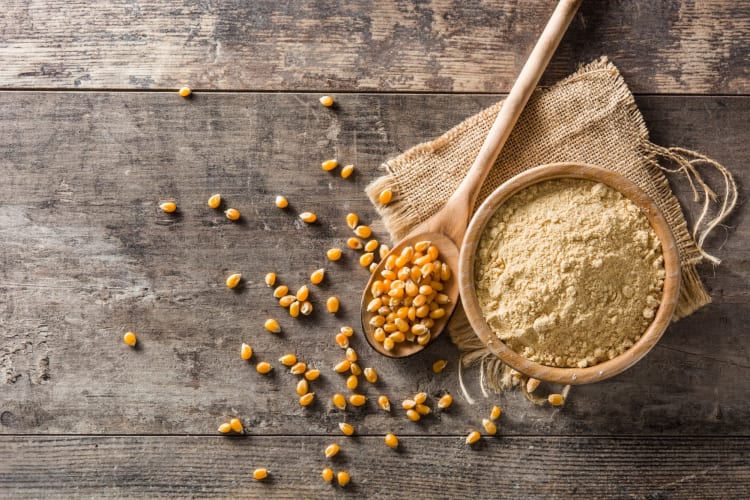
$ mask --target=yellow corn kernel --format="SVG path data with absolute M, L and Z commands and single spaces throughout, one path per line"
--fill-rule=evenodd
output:
M 348 337 L 352 337 L 354 335 L 354 331 L 352 327 L 348 326 L 342 326 L 340 329 L 340 333 L 342 333 Z
M 452 274 L 451 271 L 450 267 L 446 263 L 442 263 L 441 265 L 440 276 L 441 281 L 445 282 L 449 280 L 450 279 Z
M 468 433 L 468 434 L 465 440 L 466 444 L 472 445 L 479 441 L 481 437 L 480 433 L 477 431 L 473 430 Z
M 342 178 L 346 179 L 351 176 L 354 171 L 354 165 L 351 164 L 344 166 L 341 171 L 340 174 Z
M 383 302 L 381 298 L 375 298 L 370 301 L 366 307 L 367 312 L 374 312 L 376 311 L 382 306 Z
M 406 399 L 402 401 L 402 406 L 405 410 L 409 410 L 414 408 L 416 406 L 416 402 L 414 400 L 410 399 Z
M 303 396 L 307 394 L 309 391 L 309 384 L 307 380 L 303 378 L 299 380 L 296 387 L 296 391 L 299 396 Z
M 365 244 L 364 249 L 367 252 L 373 252 L 378 248 L 379 242 L 375 239 L 371 239 L 373 240 L 370 240 Z
M 355 237 L 351 237 L 347 239 L 347 246 L 352 249 L 357 250 L 359 250 L 363 248 L 363 244 L 361 240 Z
M 359 219 L 358 215 L 354 213 L 350 213 L 346 215 L 346 221 L 348 226 L 353 230 L 357 227 Z
M 275 199 L 275 206 L 282 209 L 288 207 L 289 203 L 287 198 L 286 197 L 282 195 L 278 195 Z
M 307 286 L 303 285 L 297 290 L 296 295 L 296 299 L 301 302 L 306 301 L 308 298 L 309 294 L 309 290 Z
M 349 398 L 349 403 L 353 406 L 357 407 L 365 405 L 367 400 L 366 396 L 365 396 L 361 394 L 352 394 Z
M 406 413 L 408 419 L 414 422 L 420 421 L 421 417 L 421 416 L 417 411 L 413 409 L 409 409 Z
M 416 404 L 422 404 L 426 402 L 427 398 L 427 394 L 425 392 L 421 392 L 416 394 L 413 398 Z
M 232 418 L 229 423 L 232 430 L 237 433 L 242 433 L 243 431 L 243 426 L 240 420 L 236 418 Z
M 379 252 L 379 256 L 381 260 L 385 258 L 390 251 L 390 247 L 384 244 L 380 245 Z
M 337 455 L 340 450 L 340 446 L 338 444 L 334 443 L 327 446 L 324 451 L 326 458 L 330 458 L 335 456 L 336 455 Z
M 257 468 L 253 473 L 253 478 L 258 481 L 262 481 L 268 477 L 268 473 L 267 469 L 263 468 Z
M 356 352 L 353 348 L 350 347 L 346 349 L 346 353 L 345 355 L 347 360 L 351 362 L 355 362 L 358 360 L 358 356 Z
M 564 396 L 561 394 L 550 394 L 548 397 L 548 401 L 551 405 L 556 406 L 561 406 L 564 404 L 565 400 Z
M 299 404 L 304 407 L 308 406 L 312 404 L 314 400 L 314 393 L 312 392 L 308 392 L 307 394 L 303 395 L 299 398 Z
M 252 358 L 253 350 L 251 346 L 245 343 L 242 343 L 241 348 L 241 358 L 246 361 Z
M 184 86 L 179 89 L 179 92 L 178 92 L 181 97 L 188 97 L 191 95 L 192 91 L 189 87 L 185 86 Z
M 445 309 L 441 308 L 437 308 L 429 313 L 429 318 L 434 319 L 439 319 L 445 316 Z
M 406 338 L 404 333 L 399 331 L 389 334 L 389 338 L 396 344 L 404 342 Z
M 335 159 L 331 159 L 329 160 L 323 161 L 321 165 L 322 170 L 326 171 L 330 171 L 334 169 L 338 166 L 338 161 Z
M 133 347 L 136 345 L 137 341 L 136 334 L 131 331 L 128 332 L 123 335 L 123 340 L 128 346 Z
M 331 261 L 337 261 L 341 258 L 342 254 L 342 249 L 338 248 L 333 247 L 335 248 L 330 248 L 326 253 L 327 258 Z
M 387 351 L 392 351 L 395 347 L 395 343 L 394 341 L 391 337 L 387 337 L 383 342 L 383 348 Z
M 266 320 L 264 324 L 264 328 L 268 331 L 272 333 L 280 333 L 281 329 L 280 325 L 277 320 L 273 319 L 274 318 L 270 318 Z
M 234 273 L 236 274 L 231 274 L 226 280 L 226 286 L 231 289 L 232 289 L 238 286 L 241 280 L 242 275 L 239 273 Z
M 348 389 L 353 391 L 354 390 L 358 387 L 358 377 L 355 375 L 351 375 L 347 378 L 346 383 L 346 385 Z
M 331 468 L 327 467 L 325 468 L 324 468 L 321 474 L 321 478 L 322 477 L 324 481 L 329 482 L 329 483 L 333 481 L 334 475 L 334 474 Z
M 438 408 L 442 409 L 446 409 L 450 407 L 451 406 L 453 401 L 453 397 L 449 394 L 446 393 L 439 399 L 437 404 Z
M 418 242 L 414 244 L 414 248 L 415 252 L 417 252 L 424 253 L 431 244 L 431 241 L 427 240 L 423 240 Z
M 492 420 L 496 420 L 501 416 L 502 412 L 501 408 L 498 406 L 493 406 L 490 413 L 490 417 Z
M 425 325 L 421 323 L 417 323 L 412 326 L 410 330 L 412 334 L 419 336 L 429 333 L 429 329 Z M 433 366 L 433 371 L 435 370 L 435 366 L 438 362 L 437 360 Z M 435 372 L 438 373 L 440 372 Z
M 229 208 L 224 212 L 227 219 L 228 219 L 232 221 L 237 221 L 241 216 L 239 210 L 233 208 Z
M 343 422 L 342 422 L 338 424 L 341 431 L 344 435 L 349 436 L 353 435 L 355 430 L 354 431 L 354 427 L 350 424 Z
M 313 307 L 312 303 L 308 301 L 305 301 L 301 303 L 300 307 L 300 311 L 303 315 L 308 316 L 313 313 Z
M 362 374 L 362 370 L 356 362 L 352 362 L 350 365 L 350 373 L 353 375 L 358 376 Z
M 297 358 L 295 354 L 286 354 L 279 358 L 279 362 L 288 367 L 293 366 L 296 362 L 297 364 Z
M 345 398 L 342 394 L 338 393 L 332 397 L 332 401 L 335 407 L 343 411 L 346 407 L 346 400 Z
M 299 361 L 298 362 L 291 366 L 290 369 L 290 373 L 294 375 L 302 375 L 306 373 L 307 367 L 306 363 Z
M 308 369 L 304 374 L 305 379 L 309 381 L 313 381 L 318 379 L 320 375 L 320 370 L 316 369 Z
M 282 307 L 286 308 L 291 306 L 290 305 L 296 300 L 294 296 L 295 295 L 285 295 L 279 299 L 279 303 Z
M 281 285 L 277 287 L 276 287 L 273 292 L 273 296 L 278 299 L 282 298 L 283 297 L 288 294 L 289 290 L 289 288 L 285 285 Z
M 320 268 L 313 272 L 310 277 L 310 281 L 311 283 L 316 285 L 320 284 L 323 280 L 325 276 L 325 270 L 324 268 Z
M 381 315 L 376 315 L 371 318 L 370 317 L 369 323 L 370 325 L 376 328 L 383 327 L 385 323 L 385 317 Z
M 378 375 L 375 369 L 370 367 L 366 367 L 364 370 L 364 376 L 367 381 L 371 383 L 376 383 L 378 379 Z
M 265 275 L 264 280 L 266 285 L 270 287 L 274 285 L 277 277 L 275 272 L 270 272 Z
M 450 301 L 450 297 L 449 299 L 448 295 L 442 293 L 438 293 L 435 298 L 435 302 L 440 305 L 444 305 L 449 303 Z
M 378 398 L 378 405 L 382 410 L 387 411 L 389 412 L 391 408 L 389 398 L 385 395 L 380 395 Z
M 327 96 L 322 96 L 319 100 L 319 101 L 323 106 L 327 107 L 331 107 L 334 103 L 334 98 L 331 96 L 325 95 Z
M 301 304 L 299 301 L 294 300 L 290 305 L 289 308 L 289 312 L 290 316 L 295 318 L 299 316 L 300 312 Z
M 414 409 L 421 415 L 424 416 L 430 414 L 432 411 L 430 407 L 426 405 L 422 404 L 417 404 Z
M 355 235 L 360 238 L 366 239 L 370 237 L 372 233 L 372 231 L 370 227 L 366 225 L 358 225 L 354 230 Z
M 428 344 L 431 339 L 431 335 L 432 334 L 428 333 L 417 337 L 417 341 L 418 345 L 424 346 Z
M 175 212 L 177 208 L 176 203 L 170 201 L 168 202 L 164 202 L 160 203 L 159 207 L 163 212 L 168 213 L 173 213 Z
M 339 347 L 343 349 L 347 349 L 349 346 L 349 337 L 340 332 L 335 336 L 335 340 Z
M 541 382 L 537 379 L 533 378 L 529 378 L 527 381 L 526 385 L 526 389 L 528 393 L 532 393 L 539 387 L 540 383 Z
M 389 447 L 393 449 L 397 448 L 399 443 L 398 439 L 394 434 L 390 433 L 387 433 L 384 438 L 385 444 Z
M 484 428 L 486 433 L 489 435 L 495 435 L 497 432 L 497 427 L 495 423 L 491 420 L 486 418 L 482 420 L 482 424 Z
M 432 366 L 432 371 L 437 374 L 441 373 L 445 368 L 447 365 L 447 361 L 443 359 L 442 359 L 435 361 Z
M 264 362 L 260 362 L 256 365 L 256 369 L 258 373 L 263 374 L 268 374 L 272 369 L 272 367 L 270 363 L 263 361 Z
M 367 252 L 360 256 L 359 262 L 362 267 L 366 267 L 371 266 L 369 265 L 373 263 L 374 258 L 374 254 L 371 252 Z
M 344 373 L 348 371 L 349 371 L 351 365 L 350 361 L 345 359 L 334 366 L 334 371 L 338 373 Z
M 218 428 L 218 432 L 223 434 L 227 434 L 232 430 L 231 427 L 230 423 L 222 423 Z
M 221 203 L 221 195 L 219 194 L 214 194 L 209 198 L 207 203 L 210 208 L 215 209 L 219 207 Z
M 381 191 L 378 196 L 378 200 L 382 205 L 386 205 L 391 202 L 393 195 L 393 193 L 391 189 L 386 189 L 382 191 Z
M 349 484 L 350 480 L 350 476 L 348 472 L 343 471 L 339 471 L 337 475 L 337 481 L 339 485 L 339 486 L 344 487 Z
M 315 213 L 311 212 L 303 212 L 299 214 L 300 221 L 301 220 L 306 223 L 310 224 L 314 223 L 317 219 L 317 217 Z

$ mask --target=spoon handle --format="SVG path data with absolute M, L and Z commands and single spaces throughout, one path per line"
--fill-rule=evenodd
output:
M 505 100 L 472 166 L 457 189 L 448 201 L 446 208 L 450 207 L 454 216 L 458 216 L 456 209 L 464 211 L 465 221 L 461 220 L 464 230 L 477 199 L 481 186 L 505 143 L 543 73 L 583 0 L 560 0 L 545 28 Z M 459 240 L 463 237 L 461 233 Z

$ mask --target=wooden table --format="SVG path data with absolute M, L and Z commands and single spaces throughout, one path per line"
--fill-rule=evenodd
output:
M 743 497 L 750 486 L 750 292 L 749 208 L 744 203 L 706 245 L 724 263 L 700 268 L 714 303 L 672 326 L 655 350 L 634 368 L 606 382 L 574 389 L 564 408 L 533 407 L 518 392 L 483 398 L 475 372 L 467 372 L 467 387 L 478 403 L 469 405 L 457 386 L 457 352 L 446 336 L 421 355 L 405 361 L 384 360 L 366 345 L 359 329 L 352 341 L 365 366 L 377 367 L 381 381 L 363 388 L 371 401 L 362 409 L 335 410 L 329 398 L 346 387 L 331 366 L 344 356 L 332 339 L 340 324 L 357 325 L 359 292 L 368 277 L 351 252 L 336 265 L 325 262 L 324 251 L 350 235 L 342 217 L 351 210 L 373 224 L 380 240 L 386 236 L 363 192 L 385 159 L 436 136 L 506 93 L 555 3 L 550 0 L 467 2 L 337 2 L 102 0 L 10 0 L 0 16 L 0 497 L 366 497 Z M 634 93 L 656 144 L 685 146 L 717 159 L 735 172 L 743 202 L 748 198 L 750 143 L 750 3 L 726 0 L 672 1 L 585 2 L 542 81 L 548 85 L 604 53 L 617 64 Z M 294 320 L 283 312 L 263 282 L 264 273 L 276 270 L 282 283 L 297 286 L 323 264 L 329 269 L 324 286 L 312 288 L 318 310 L 310 317 Z M 312 408 L 300 408 L 294 390 L 296 380 L 275 360 L 290 351 L 323 371 Z M 413 424 L 404 418 L 399 401 L 417 391 L 454 394 L 454 407 Z M 469 449 L 462 441 L 496 403 L 504 408 L 499 435 Z M 274 363 L 272 376 L 262 376 L 238 357 L 240 342 L 252 343 L 256 357 Z M 214 191 L 244 213 L 237 225 L 205 206 Z M 319 170 L 320 161 L 332 157 L 358 167 L 348 181 Z M 324 483 L 319 473 L 328 464 L 353 476 L 346 489 Z M 220 437 L 215 428 L 232 416 L 243 418 L 247 436 Z M 342 298 L 342 310 L 335 318 L 322 311 L 322 300 L 332 293 Z M 678 178 L 673 185 L 688 213 L 696 213 L 687 184 Z M 230 272 L 243 272 L 245 286 L 234 294 L 222 284 Z M 315 210 L 321 221 L 310 228 L 294 220 L 295 212 Z M 173 217 L 157 210 L 159 199 L 175 197 L 180 211 Z M 263 331 L 263 320 L 278 316 L 284 330 L 280 336 Z M 374 396 L 387 393 L 395 407 L 390 415 L 376 408 Z M 120 339 L 129 328 L 137 332 L 140 347 L 131 350 Z M 395 453 L 382 442 L 385 432 L 396 432 L 402 443 Z M 322 449 L 334 441 L 344 450 L 335 460 L 325 460 Z M 357 437 L 344 439 L 337 427 L 341 420 L 354 424 Z M 278 192 L 288 195 L 292 208 L 283 212 L 272 205 Z M 439 357 L 450 360 L 446 371 L 436 377 L 428 368 Z M 316 101 L 325 92 L 336 96 L 338 107 L 328 110 Z M 267 466 L 271 480 L 255 483 L 249 472 Z M 174 90 L 185 83 L 196 89 L 192 99 L 180 99 Z

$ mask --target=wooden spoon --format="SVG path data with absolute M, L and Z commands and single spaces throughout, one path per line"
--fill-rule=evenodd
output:
M 417 226 L 390 251 L 399 255 L 404 247 L 427 239 L 439 249 L 439 259 L 449 265 L 454 275 L 447 283 L 443 292 L 449 296 L 450 300 L 443 318 L 436 320 L 431 330 L 430 342 L 434 341 L 445 327 L 457 303 L 459 292 L 458 281 L 455 276 L 458 272 L 459 252 L 480 188 L 500 152 L 575 14 L 583 0 L 560 0 L 550 19 L 501 108 L 477 157 L 459 186 L 443 207 L 431 217 Z M 380 277 L 386 261 L 384 257 L 372 274 L 363 294 L 361 306 L 362 323 L 366 338 L 375 350 L 386 356 L 399 358 L 412 355 L 426 347 L 413 342 L 397 343 L 390 352 L 372 337 L 376 329 L 368 323 L 372 313 L 367 312 L 366 307 L 372 298 L 371 287 L 373 282 Z

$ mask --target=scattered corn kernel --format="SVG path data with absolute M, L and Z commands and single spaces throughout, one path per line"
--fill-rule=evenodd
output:
M 290 367 L 297 363 L 297 358 L 295 354 L 286 354 L 279 358 L 279 362 L 283 364 L 285 366 Z
M 186 86 L 184 86 L 179 89 L 179 92 L 178 92 L 181 97 L 188 97 L 190 96 L 192 92 L 190 88 Z
M 358 376 L 362 374 L 362 370 L 356 362 L 352 362 L 350 365 L 350 373 L 353 375 Z
M 382 191 L 381 191 L 378 197 L 378 201 L 383 205 L 387 205 L 392 200 L 393 194 L 392 190 L 390 189 L 386 189 Z
M 406 399 L 402 401 L 402 407 L 406 410 L 413 409 L 416 405 L 417 403 L 412 399 Z
M 490 413 L 490 417 L 492 420 L 496 420 L 501 416 L 502 412 L 501 408 L 498 406 L 493 406 Z
M 315 213 L 311 212 L 304 212 L 300 214 L 299 213 L 299 218 L 304 222 L 310 224 L 314 223 L 317 219 L 317 217 Z
M 389 433 L 385 435 L 384 440 L 386 445 L 393 449 L 397 448 L 399 444 L 398 438 L 393 434 Z
M 229 423 L 232 430 L 237 433 L 242 433 L 244 429 L 242 424 L 240 420 L 236 418 L 232 418 Z
M 354 165 L 350 164 L 345 166 L 341 170 L 340 174 L 342 178 L 346 179 L 351 176 L 351 175 L 354 171 Z
M 257 481 L 261 481 L 267 478 L 268 477 L 268 473 L 267 469 L 263 468 L 257 468 L 253 473 L 253 478 Z
M 307 380 L 303 378 L 299 380 L 296 387 L 296 391 L 299 396 L 303 396 L 307 394 L 309 391 L 309 384 Z
M 327 299 L 326 304 L 327 311 L 332 314 L 336 314 L 338 312 L 340 305 L 339 299 L 335 296 L 332 296 Z
M 348 326 L 342 326 L 339 331 L 348 337 L 352 337 L 354 335 L 354 331 L 352 327 Z
M 279 303 L 282 307 L 286 308 L 291 306 L 291 304 L 295 302 L 296 299 L 295 299 L 294 295 L 285 295 L 279 299 Z
M 442 359 L 435 361 L 432 366 L 432 371 L 437 374 L 441 373 L 445 368 L 447 365 L 447 361 L 443 359 Z
M 465 440 L 466 444 L 472 445 L 479 441 L 481 437 L 480 433 L 477 431 L 473 430 L 468 433 L 468 434 Z
M 335 456 L 339 453 L 340 449 L 339 445 L 335 443 L 334 443 L 327 446 L 324 451 L 326 458 L 330 458 Z
M 274 285 L 276 282 L 276 277 L 277 279 L 276 273 L 272 272 L 270 272 L 265 275 L 264 280 L 266 285 L 270 287 Z
M 236 273 L 231 275 L 226 279 L 226 286 L 231 289 L 236 288 L 239 284 L 241 280 L 242 275 L 240 273 Z
M 291 366 L 290 369 L 290 373 L 294 375 L 303 375 L 307 372 L 307 367 L 306 363 L 299 361 L 298 362 Z
M 313 307 L 312 303 L 308 301 L 305 301 L 301 303 L 300 307 L 300 311 L 303 315 L 308 316 L 313 313 Z
M 279 299 L 283 297 L 288 294 L 289 290 L 288 286 L 284 285 L 280 285 L 274 289 L 273 294 L 274 297 Z
M 486 433 L 490 435 L 495 435 L 497 432 L 497 427 L 495 423 L 491 420 L 486 418 L 482 420 L 482 424 L 484 428 Z
M 381 394 L 378 398 L 378 405 L 382 410 L 386 411 L 390 411 L 391 407 L 390 406 L 390 402 L 387 396 Z
M 299 404 L 302 406 L 309 406 L 314 400 L 314 392 L 310 392 L 301 396 L 299 399 Z
M 316 369 L 309 369 L 305 372 L 304 377 L 309 381 L 313 381 L 318 379 L 320 375 L 320 370 Z
M 344 435 L 349 436 L 353 435 L 355 431 L 353 426 L 350 424 L 343 422 L 342 422 L 338 424 L 341 431 Z
M 529 378 L 526 384 L 526 388 L 527 392 L 532 393 L 539 387 L 540 383 L 541 382 L 537 379 L 533 378 Z
M 367 400 L 366 396 L 365 396 L 361 394 L 352 394 L 349 398 L 349 402 L 352 406 L 359 407 L 365 405 Z
M 330 171 L 334 169 L 338 166 L 338 161 L 335 159 L 331 159 L 329 160 L 323 161 L 321 165 L 322 170 L 326 171 Z
M 240 217 L 241 215 L 238 209 L 230 208 L 224 212 L 227 219 L 231 220 L 232 221 L 237 221 Z
M 375 369 L 370 367 L 366 367 L 365 369 L 364 367 L 364 376 L 367 381 L 371 383 L 376 383 L 378 379 L 378 375 Z
M 259 362 L 256 366 L 256 370 L 261 374 L 268 374 L 272 369 L 272 367 L 270 363 L 263 361 L 265 362 Z
M 350 474 L 344 471 L 340 471 L 337 475 L 337 481 L 339 485 L 339 486 L 344 487 L 349 484 L 350 480 Z
M 323 280 L 325 276 L 325 270 L 324 268 L 320 268 L 315 271 L 311 274 L 310 279 L 311 283 L 316 285 L 320 284 Z
M 416 394 L 413 398 L 416 404 L 422 404 L 426 402 L 427 398 L 427 394 L 425 392 L 421 392 Z
M 319 101 L 323 106 L 327 107 L 331 107 L 334 103 L 334 98 L 331 96 L 325 95 L 327 96 L 322 96 L 319 100 Z
M 221 195 L 219 194 L 215 194 L 211 196 L 210 197 L 207 203 L 210 208 L 215 209 L 219 207 L 221 203 Z
M 333 369 L 338 373 L 344 373 L 348 371 L 349 371 L 351 364 L 350 360 L 344 360 L 335 365 Z
M 416 404 L 415 408 L 414 408 L 420 415 L 424 416 L 430 414 L 432 411 L 430 407 L 426 405 L 422 404 Z
M 346 384 L 347 388 L 353 391 L 354 390 L 358 387 L 358 377 L 355 375 L 350 375 L 347 379 Z
M 339 248 L 330 248 L 326 253 L 327 258 L 331 261 L 337 261 L 341 258 L 342 254 L 342 250 Z
M 177 208 L 176 203 L 172 202 L 164 202 L 160 203 L 159 207 L 163 212 L 167 213 L 171 213 L 175 212 Z
M 366 225 L 358 225 L 354 230 L 355 235 L 359 237 L 360 238 L 366 239 L 370 237 L 372 233 L 372 231 L 370 227 Z
M 283 208 L 281 209 L 288 207 L 289 203 L 287 198 L 286 197 L 282 195 L 278 195 L 275 200 L 275 206 L 279 208 Z
M 265 329 L 272 333 L 280 333 L 281 331 L 281 327 L 277 320 L 272 318 L 270 318 L 265 321 L 264 326 Z
M 346 399 L 342 394 L 338 393 L 332 397 L 332 401 L 335 407 L 343 411 L 346 407 Z
M 356 362 L 358 358 L 358 356 L 356 352 L 353 348 L 350 347 L 346 349 L 346 353 L 345 355 L 347 360 L 351 362 Z
M 253 351 L 252 347 L 246 343 L 242 343 L 241 348 L 241 357 L 242 359 L 247 361 L 248 360 L 252 357 Z
M 222 423 L 218 428 L 218 432 L 225 434 L 229 433 L 232 429 L 230 423 Z
M 301 302 L 306 301 L 308 298 L 309 294 L 309 290 L 307 286 L 303 285 L 297 290 L 296 295 L 296 299 Z
M 334 475 L 334 474 L 331 468 L 327 467 L 325 468 L 324 468 L 321 474 L 321 478 L 322 477 L 324 481 L 329 482 L 329 483 L 333 481 Z
M 355 237 L 349 237 L 347 241 L 347 246 L 352 249 L 357 250 L 359 250 L 363 248 L 363 244 L 361 240 Z
M 364 249 L 367 252 L 373 252 L 378 248 L 379 242 L 375 239 L 371 239 L 373 240 L 370 240 L 365 244 Z
M 409 409 L 406 413 L 408 419 L 414 422 L 420 421 L 421 417 L 421 416 L 417 411 L 413 409 Z
M 349 337 L 340 332 L 340 333 L 336 334 L 335 339 L 335 340 L 339 347 L 343 349 L 347 349 L 349 346 Z
M 449 394 L 445 393 L 447 394 L 444 395 L 439 399 L 437 404 L 438 408 L 442 409 L 446 409 L 450 407 L 451 406 L 453 401 L 453 397 Z
M 128 346 L 133 347 L 136 345 L 137 341 L 136 334 L 131 331 L 128 332 L 123 335 L 123 340 Z
M 565 400 L 564 396 L 561 394 L 550 394 L 548 397 L 548 401 L 551 405 L 556 406 L 561 406 L 564 404 Z
M 300 312 L 301 305 L 299 301 L 294 300 L 290 305 L 289 308 L 289 312 L 290 316 L 295 318 L 299 316 Z
M 371 252 L 367 252 L 360 256 L 359 262 L 362 267 L 366 267 L 371 266 L 369 265 L 373 263 L 374 258 L 374 254 Z
M 350 213 L 346 215 L 346 221 L 349 228 L 353 230 L 358 226 L 359 218 L 357 214 L 355 213 Z

